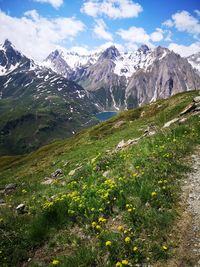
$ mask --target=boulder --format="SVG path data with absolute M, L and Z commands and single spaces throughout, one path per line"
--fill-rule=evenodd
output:
M 164 124 L 163 128 L 167 128 L 171 126 L 171 124 L 172 124 L 178 121 L 179 119 L 180 118 L 175 118 L 169 121 Z
M 193 101 L 193 102 L 198 103 L 200 104 L 200 96 L 198 96 L 194 98 Z
M 181 116 L 186 114 L 195 110 L 196 105 L 193 101 L 193 103 L 190 103 L 180 114 Z
M 123 121 L 118 121 L 118 122 L 114 124 L 113 128 L 115 128 L 116 129 L 121 127 L 125 122 L 126 121 L 121 120 Z
M 16 191 L 17 185 L 16 183 L 11 183 L 7 185 L 6 185 L 4 189 L 4 191 L 5 193 L 14 191 L 15 189 Z
M 123 140 L 119 142 L 116 148 L 118 149 L 122 149 L 125 145 L 125 144 L 124 140 Z
M 25 204 L 22 203 L 20 204 L 16 207 L 16 210 L 18 214 L 22 214 L 26 212 L 25 209 L 26 205 L 25 207 Z
M 58 169 L 50 175 L 52 176 L 50 177 L 56 178 L 63 175 L 64 174 L 62 170 L 63 169 Z

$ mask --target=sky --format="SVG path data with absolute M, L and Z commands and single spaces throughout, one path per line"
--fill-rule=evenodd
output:
M 152 48 L 160 45 L 168 48 L 178 53 L 182 56 L 187 56 L 200 51 L 200 0 L 103 0 L 0 0 L 0 43 L 3 43 L 5 39 L 9 39 L 15 46 L 20 51 L 38 61 L 41 61 L 47 57 L 49 53 L 58 48 L 69 51 L 73 51 L 83 54 L 89 54 L 106 48 L 114 44 L 121 51 L 132 51 L 145 44 Z

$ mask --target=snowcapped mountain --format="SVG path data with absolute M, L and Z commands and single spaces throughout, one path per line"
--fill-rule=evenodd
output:
M 42 64 L 42 65 L 50 68 L 54 71 L 58 73 L 67 78 L 72 78 L 75 72 L 79 69 L 83 67 L 88 66 L 94 64 L 97 60 L 100 54 L 99 53 L 95 53 L 90 55 L 79 55 L 78 53 L 72 52 L 68 52 L 64 53 L 63 51 L 59 50 L 55 50 L 46 58 Z
M 66 137 L 71 135 L 89 124 L 94 124 L 96 121 L 93 116 L 98 111 L 95 105 L 91 101 L 89 97 L 89 93 L 79 85 L 54 72 L 50 69 L 36 64 L 30 59 L 15 49 L 15 48 L 7 39 L 4 44 L 0 46 L 0 65 L 1 69 L 0 84 L 0 106 L 1 110 L 0 129 L 1 134 L 0 145 L 0 154 L 17 153 L 22 153 L 30 151 L 44 144 L 51 142 L 56 139 Z
M 48 59 L 49 66 L 53 65 L 52 69 L 62 75 L 62 68 L 66 63 L 70 68 L 65 67 L 65 72 L 64 76 L 79 83 L 84 88 L 92 94 L 94 103 L 97 103 L 99 108 L 106 110 L 115 110 L 131 108 L 156 100 L 160 98 L 165 98 L 176 93 L 189 90 L 200 89 L 200 77 L 188 61 L 188 60 L 173 52 L 166 48 L 160 47 L 153 49 L 149 49 L 146 45 L 142 45 L 138 50 L 126 53 L 118 51 L 116 47 L 112 46 L 98 54 L 92 55 L 85 61 L 75 64 L 74 55 L 68 53 L 66 57 L 62 51 L 58 57 L 52 61 L 49 55 Z M 60 56 L 65 63 L 61 64 Z M 77 53 L 75 57 L 80 58 Z M 195 62 L 198 63 L 198 57 Z M 193 65 L 195 64 L 190 61 Z
M 34 62 L 23 55 L 12 45 L 10 41 L 6 39 L 4 43 L 5 44 L 0 44 L 0 76 L 3 76 L 8 74 L 13 71 L 17 68 L 21 66 L 28 67 L 34 67 Z

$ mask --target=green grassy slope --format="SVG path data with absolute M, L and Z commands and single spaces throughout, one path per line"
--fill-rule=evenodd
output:
M 163 267 L 166 260 L 173 255 L 175 245 L 171 239 L 170 234 L 174 221 L 177 216 L 177 202 L 179 198 L 179 181 L 190 168 L 184 158 L 192 152 L 199 143 L 200 131 L 199 116 L 191 116 L 183 123 L 176 123 L 165 129 L 161 128 L 164 123 L 178 116 L 181 111 L 200 93 L 196 91 L 179 94 L 167 100 L 160 100 L 155 103 L 133 110 L 127 111 L 112 119 L 82 132 L 67 140 L 56 142 L 28 155 L 12 157 L 5 156 L 0 158 L 0 188 L 11 182 L 17 183 L 17 189 L 11 193 L 2 196 L 6 204 L 0 207 L 0 230 L 2 235 L 0 252 L 1 266 L 32 266 L 51 266 L 55 265 L 75 267 L 80 266 L 133 266 L 137 263 L 148 263 L 161 262 Z M 120 151 L 115 151 L 116 145 L 121 141 L 141 137 L 148 126 L 152 127 L 157 131 L 155 135 L 141 138 L 138 143 Z M 47 176 L 59 168 L 63 169 L 64 175 L 50 185 L 41 184 Z M 15 210 L 16 206 L 23 202 L 26 206 L 26 213 L 18 215 Z M 76 169 L 73 174 L 68 173 Z

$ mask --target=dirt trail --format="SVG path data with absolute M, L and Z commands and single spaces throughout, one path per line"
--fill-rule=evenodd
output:
M 192 155 L 193 167 L 193 172 L 189 174 L 188 178 L 185 182 L 184 188 L 182 189 L 189 193 L 188 194 L 187 204 L 187 208 L 186 213 L 187 211 L 190 215 L 192 220 L 190 226 L 191 230 L 191 237 L 188 241 L 188 246 L 189 244 L 192 255 L 191 255 L 194 260 L 194 266 L 196 266 L 200 267 L 200 147 L 196 153 L 196 154 Z
M 175 250 L 175 254 L 172 260 L 167 263 L 166 267 L 200 267 L 200 146 L 190 159 L 192 164 L 193 171 L 188 174 L 183 182 L 182 190 L 181 205 L 181 209 L 180 213 L 182 214 L 173 232 L 174 236 L 173 238 L 176 243 L 177 241 L 177 247 Z

